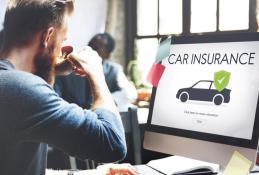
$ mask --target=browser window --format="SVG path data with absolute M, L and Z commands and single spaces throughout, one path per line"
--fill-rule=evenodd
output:
M 174 44 L 172 40 L 169 56 L 160 63 L 166 67 L 156 90 L 156 94 L 152 116 L 151 124 L 166 127 L 194 131 L 251 140 L 252 136 L 258 98 L 259 82 L 259 41 L 252 41 L 212 43 L 202 43 Z

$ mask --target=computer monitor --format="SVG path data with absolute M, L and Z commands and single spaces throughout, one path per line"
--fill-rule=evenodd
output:
M 219 164 L 223 166 L 227 164 L 235 150 L 236 150 L 253 162 L 255 162 L 259 131 L 258 95 L 259 89 L 259 33 L 240 33 L 238 34 L 204 35 L 184 36 L 172 36 L 171 39 L 170 51 L 167 57 L 160 62 L 165 68 L 157 87 L 153 87 L 147 125 L 144 140 L 144 148 L 173 155 L 178 155 Z

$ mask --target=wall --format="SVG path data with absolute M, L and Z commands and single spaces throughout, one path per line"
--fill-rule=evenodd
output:
M 89 41 L 96 33 L 103 32 L 105 28 L 105 24 L 107 15 L 107 7 L 108 5 L 107 0 L 76 0 L 75 3 L 75 11 L 70 24 L 71 29 L 69 32 L 68 40 L 67 43 L 72 44 L 75 48 L 79 48 L 82 46 L 87 45 Z
M 0 0 L 0 30 L 2 30 L 3 26 L 4 15 L 5 9 L 5 0 Z
M 258 27 L 259 21 L 259 0 L 256 0 L 256 13 L 257 25 Z M 259 26 L 257 29 L 257 32 L 259 32 Z
M 88 44 L 88 42 L 96 33 L 103 32 L 105 28 L 105 24 L 107 15 L 107 11 L 108 5 L 107 0 L 76 0 L 75 3 L 75 11 L 72 18 L 70 22 L 70 30 L 68 36 L 68 40 L 65 42 L 72 45 L 77 49 L 83 46 Z M 0 0 L 0 30 L 2 29 L 2 25 L 4 17 L 5 5 L 5 0 Z
M 116 46 L 114 51 L 111 56 L 111 59 L 118 63 L 119 63 L 124 66 L 125 66 L 125 40 L 125 0 L 108 0 L 108 13 L 106 25 L 105 30 L 106 32 L 111 34 L 114 38 L 116 42 Z

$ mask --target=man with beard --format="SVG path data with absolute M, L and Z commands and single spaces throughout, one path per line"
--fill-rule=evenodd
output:
M 51 87 L 54 79 L 56 60 L 60 53 L 62 42 L 66 39 L 67 25 L 67 21 L 73 10 L 73 2 L 70 0 L 10 0 L 5 15 L 0 65 L 0 165 L 1 175 L 45 175 L 46 162 L 47 144 L 50 144 L 66 152 L 71 155 L 84 159 L 88 158 L 101 162 L 105 162 L 116 161 L 124 158 L 126 151 L 126 147 L 123 127 L 117 110 L 106 84 L 102 69 L 101 60 L 96 53 L 89 48 L 84 48 L 78 53 L 72 53 L 67 58 L 71 64 L 76 74 L 87 77 L 91 83 L 92 90 L 94 95 L 94 104 L 91 110 L 85 110 L 74 104 L 70 104 L 58 97 Z M 121 174 L 136 174 L 135 170 L 127 166 L 122 167 L 118 166 L 109 167 L 101 171 L 107 174 L 114 174 L 118 172 Z M 66 174 L 71 172 L 63 171 L 54 174 Z

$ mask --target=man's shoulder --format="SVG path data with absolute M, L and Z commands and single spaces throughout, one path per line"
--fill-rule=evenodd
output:
M 29 106 L 39 107 L 41 103 L 43 103 L 48 99 L 55 96 L 56 99 L 57 95 L 54 91 L 53 88 L 48 85 L 46 81 L 45 81 L 41 78 L 35 75 L 28 73 L 20 71 L 16 71 L 14 70 L 10 71 L 6 70 L 8 71 L 0 71 L 0 96 L 7 97 L 9 99 L 5 102 L 7 103 L 11 103 L 19 105 L 24 105 L 26 106 L 22 106 L 25 108 Z
M 111 69 L 115 71 L 121 71 L 122 70 L 122 66 L 119 64 L 113 61 L 107 60 L 105 60 L 103 64 L 104 68 Z
M 0 90 L 4 91 L 7 95 L 17 95 L 21 96 L 26 95 L 31 95 L 44 93 L 48 92 L 49 94 L 51 90 L 51 88 L 47 83 L 46 81 L 39 77 L 30 73 L 14 70 L 8 71 L 10 70 L 5 70 L 7 71 L 0 71 L 0 83 L 1 85 Z
M 104 64 L 106 64 L 110 66 L 117 67 L 121 67 L 119 68 L 123 67 L 118 63 L 110 60 L 106 60 L 105 59 Z
M 48 84 L 43 79 L 33 74 L 27 72 L 15 70 L 7 70 L 3 71 L 0 71 L 0 81 L 5 80 L 6 83 L 11 83 L 28 84 L 33 84 L 37 83 Z

